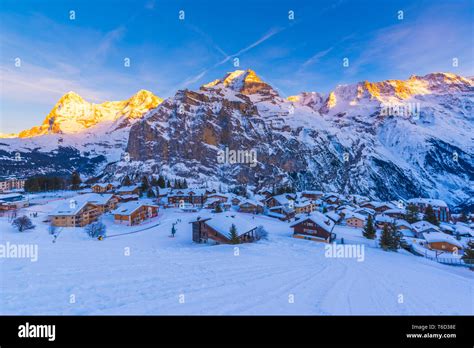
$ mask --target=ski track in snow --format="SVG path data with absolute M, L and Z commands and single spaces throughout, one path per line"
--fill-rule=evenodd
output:
M 361 237 L 357 229 L 337 227 L 338 237 L 343 236 L 347 243 L 363 241 L 366 245 L 364 262 L 359 262 L 355 259 L 328 258 L 324 254 L 324 244 L 291 238 L 290 224 L 265 217 L 254 218 L 269 231 L 269 239 L 252 244 L 239 245 L 240 256 L 234 256 L 234 245 L 195 245 L 191 240 L 191 227 L 189 223 L 200 213 L 183 214 L 174 209 L 161 210 L 158 220 L 161 225 L 140 232 L 99 241 L 89 239 L 81 229 L 63 229 L 56 243 L 52 243 L 45 224 L 41 222 L 47 212 L 41 212 L 34 222 L 37 226 L 35 230 L 22 233 L 15 232 L 5 218 L 0 218 L 0 243 L 36 243 L 40 249 L 37 263 L 22 259 L 0 258 L 0 314 L 70 314 L 74 315 L 143 314 L 232 314 L 236 315 L 257 314 L 301 314 L 305 315 L 392 314 L 406 315 L 473 314 L 473 278 L 470 270 L 438 264 L 402 251 L 396 253 L 383 251 L 373 247 Z M 125 233 L 134 229 L 116 225 L 106 216 L 109 234 Z M 176 238 L 169 238 L 171 224 L 178 219 Z M 124 249 L 130 247 L 130 256 L 124 256 Z M 76 303 L 69 303 L 70 295 L 75 295 Z M 403 303 L 398 303 L 399 294 L 403 295 Z M 180 303 L 180 295 L 184 295 L 184 303 Z M 289 303 L 290 296 L 294 296 L 294 303 Z

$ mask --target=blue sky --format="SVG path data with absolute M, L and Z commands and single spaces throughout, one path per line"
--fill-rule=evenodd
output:
M 472 0 L 430 1 L 375 0 L 371 1 L 249 0 L 230 1 L 192 0 L 135 0 L 48 0 L 2 0 L 0 4 L 0 110 L 1 114 L 0 133 L 16 132 L 40 123 L 63 93 L 73 90 L 91 102 L 126 99 L 141 89 L 147 89 L 162 97 L 173 96 L 177 89 L 188 88 L 193 89 L 235 70 L 233 58 L 239 58 L 240 69 L 250 68 L 285 96 L 307 91 L 329 92 L 337 85 L 365 80 L 404 79 L 413 74 L 421 75 L 436 71 L 454 72 L 463 75 L 474 75 L 473 31 L 474 7 Z M 459 67 L 452 67 L 452 58 L 458 58 Z M 342 60 L 349 57 L 349 67 L 343 67 Z M 179 20 L 179 10 L 184 10 L 185 20 Z M 130 67 L 124 67 L 124 58 L 130 58 Z M 69 20 L 70 11 L 75 11 L 75 20 Z M 21 67 L 15 67 L 16 58 L 21 58 Z M 404 20 L 397 18 L 399 10 L 403 11 Z M 288 18 L 289 11 L 294 11 L 294 21 Z

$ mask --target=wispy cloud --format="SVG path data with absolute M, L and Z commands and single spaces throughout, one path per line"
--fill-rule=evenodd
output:
M 310 65 L 317 63 L 320 59 L 324 57 L 333 50 L 334 47 L 329 47 L 328 49 L 321 51 L 318 52 L 311 57 L 302 64 L 303 69 L 304 68 Z

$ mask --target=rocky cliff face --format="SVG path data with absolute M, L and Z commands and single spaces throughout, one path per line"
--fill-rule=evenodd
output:
M 315 93 L 304 93 L 285 100 L 270 86 L 259 79 L 253 71 L 236 71 L 195 91 L 183 90 L 164 102 L 131 128 L 127 148 L 131 161 L 110 166 L 107 170 L 114 173 L 157 172 L 193 179 L 199 182 L 218 181 L 230 184 L 243 183 L 259 186 L 291 180 L 301 188 L 312 188 L 370 195 L 382 199 L 408 198 L 415 196 L 429 196 L 442 198 L 451 203 L 461 202 L 472 196 L 472 182 L 474 175 L 472 140 L 473 120 L 471 114 L 474 93 L 472 80 L 451 74 L 432 74 L 422 77 L 414 76 L 406 81 L 391 80 L 378 83 L 363 82 L 354 85 L 340 86 L 326 96 Z M 256 151 L 257 163 L 253 166 L 248 163 L 219 163 L 219 152 L 227 150 Z

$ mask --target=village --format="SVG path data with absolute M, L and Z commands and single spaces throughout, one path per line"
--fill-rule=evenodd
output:
M 474 239 L 474 214 L 451 214 L 446 203 L 438 199 L 420 198 L 386 202 L 376 201 L 360 195 L 344 195 L 311 190 L 275 194 L 270 188 L 243 195 L 206 188 L 181 188 L 152 186 L 149 182 L 132 184 L 128 178 L 126 183 L 107 183 L 81 184 L 74 190 L 59 190 L 52 200 L 41 200 L 42 193 L 29 193 L 24 190 L 25 180 L 16 179 L 0 182 L 0 216 L 12 222 L 22 216 L 34 217 L 35 224 L 47 225 L 50 233 L 56 237 L 61 232 L 79 228 L 93 230 L 89 235 L 102 240 L 107 238 L 107 230 L 119 224 L 121 233 L 137 230 L 137 226 L 153 226 L 160 230 L 160 219 L 172 213 L 176 220 L 190 220 L 186 234 L 194 243 L 217 244 L 235 244 L 255 242 L 273 232 L 262 227 L 261 219 L 287 225 L 288 237 L 323 243 L 352 243 L 364 237 L 369 240 L 380 240 L 379 246 L 386 250 L 405 249 L 416 255 L 446 263 L 469 266 Z M 170 234 L 174 236 L 176 230 L 173 224 Z M 383 246 L 384 232 L 388 242 Z M 39 214 L 37 206 L 43 206 Z M 187 186 L 178 181 L 180 187 Z
M 290 193 L 287 187 L 268 188 L 255 192 L 191 186 L 184 181 L 150 180 L 149 185 L 142 180 L 132 182 L 127 179 L 121 182 L 79 183 L 64 186 L 51 179 L 47 182 L 17 181 L 0 194 L 0 264 L 3 270 L 1 313 L 7 314 L 105 314 L 124 313 L 133 314 L 160 313 L 169 314 L 230 313 L 253 314 L 364 314 L 386 313 L 455 314 L 470 313 L 469 301 L 472 276 L 470 257 L 472 248 L 472 215 L 452 214 L 444 202 L 434 199 L 418 198 L 407 201 L 379 202 L 357 195 L 347 195 L 309 190 Z M 457 293 L 455 297 L 445 299 L 444 293 Z M 428 294 L 421 290 L 426 286 L 432 289 Z M 30 250 L 31 254 L 22 255 L 21 251 Z M 44 190 L 52 185 L 58 189 Z

